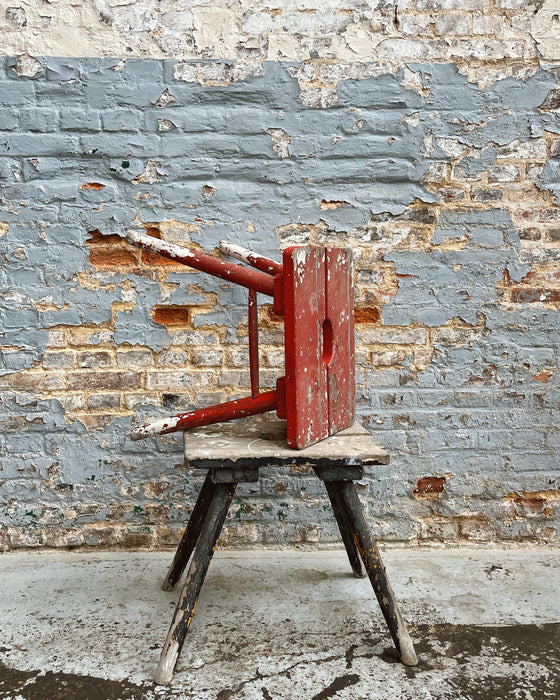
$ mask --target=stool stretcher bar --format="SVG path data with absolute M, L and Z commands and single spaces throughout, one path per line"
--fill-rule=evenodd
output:
M 179 431 L 246 417 L 275 410 L 279 403 L 277 390 L 259 393 L 255 396 L 247 397 L 204 408 L 198 409 L 162 419 L 134 428 L 130 434 L 131 439 L 135 441 Z
M 176 261 L 191 267 L 211 274 L 225 280 L 248 288 L 272 297 L 274 296 L 274 279 L 262 272 L 249 269 L 241 265 L 225 261 L 194 250 L 166 242 L 128 229 L 126 233 L 126 240 L 133 245 Z
M 274 276 L 283 272 L 283 265 L 267 257 L 259 255 L 241 246 L 224 241 L 220 241 L 218 245 L 218 249 L 225 254 L 235 258 L 252 266 L 266 273 Z

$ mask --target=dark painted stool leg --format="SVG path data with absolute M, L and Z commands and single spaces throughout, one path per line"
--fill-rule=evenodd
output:
M 209 471 L 205 480 L 198 497 L 190 518 L 177 549 L 172 563 L 169 569 L 166 577 L 162 585 L 163 590 L 172 591 L 180 579 L 191 555 L 195 547 L 201 531 L 207 511 L 216 487 L 211 478 Z
M 184 642 L 200 592 L 231 502 L 237 483 L 220 483 L 215 485 L 215 490 L 205 518 L 204 522 L 183 587 L 169 632 L 162 651 L 154 679 L 157 684 L 166 685 L 171 681 L 176 663 Z
M 410 635 L 399 611 L 395 597 L 387 577 L 384 566 L 375 543 L 370 533 L 354 484 L 347 481 L 332 482 L 338 491 L 357 545 L 373 588 L 401 660 L 405 665 L 414 666 L 418 661 Z
M 337 488 L 334 484 L 335 482 L 324 481 L 325 486 L 332 506 L 333 512 L 339 528 L 354 575 L 358 578 L 364 578 L 368 575 L 364 570 L 358 549 L 348 520 L 345 513 L 344 505 L 342 502 L 340 494 Z

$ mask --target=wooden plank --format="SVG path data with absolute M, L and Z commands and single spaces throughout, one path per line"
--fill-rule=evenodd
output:
M 301 449 L 329 436 L 327 368 L 322 358 L 322 337 L 325 314 L 325 249 L 311 246 L 287 248 L 283 253 L 286 381 L 287 439 L 289 447 Z
M 353 291 L 351 265 L 351 254 L 348 250 L 340 248 L 326 248 L 326 319 L 323 325 L 323 359 L 327 366 L 328 386 L 329 434 L 333 434 L 351 425 L 354 421 L 355 403 L 355 393 L 354 378 L 355 368 L 354 345 Z
M 320 479 L 324 481 L 352 481 L 364 479 L 364 468 L 361 466 L 348 466 L 339 463 L 338 465 L 332 466 L 318 466 L 313 468 Z
M 340 493 L 339 484 L 328 480 L 324 480 L 325 485 L 336 521 L 348 556 L 349 561 L 355 577 L 360 578 L 365 578 L 367 574 L 362 564 L 361 557 L 354 538 L 352 530 L 347 520 L 344 509 Z M 319 476 L 321 472 L 316 472 Z
M 257 467 L 246 468 L 242 467 L 229 468 L 215 468 L 209 470 L 210 478 L 214 484 L 225 483 L 259 482 L 259 468 Z
M 286 421 L 269 416 L 260 416 L 233 423 L 224 423 L 202 427 L 184 433 L 185 460 L 186 466 L 198 469 L 205 468 L 248 466 L 293 466 L 314 465 L 333 466 L 341 463 L 345 466 L 360 465 L 369 466 L 389 464 L 389 454 L 368 431 L 357 423 L 350 427 L 322 441 L 309 446 L 302 450 L 294 450 L 289 447 L 286 440 Z
M 172 563 L 162 586 L 163 590 L 169 591 L 173 590 L 182 576 L 187 564 L 198 541 L 209 506 L 213 498 L 215 490 L 215 483 L 212 479 L 209 471 L 200 492 L 188 523 L 183 534 Z
M 402 663 L 408 666 L 414 666 L 418 664 L 418 659 L 406 625 L 400 613 L 396 599 L 389 581 L 378 549 L 375 541 L 372 537 L 354 483 L 350 481 L 341 481 L 336 484 L 341 506 L 344 511 L 343 516 L 351 529 L 366 570 L 395 645 L 398 654 Z

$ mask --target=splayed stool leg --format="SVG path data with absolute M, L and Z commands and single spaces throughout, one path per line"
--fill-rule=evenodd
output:
M 355 486 L 350 480 L 349 481 L 332 482 L 334 487 L 338 490 L 350 526 L 369 578 L 402 663 L 409 666 L 417 665 L 418 659 L 406 625 L 402 617 L 393 591 L 386 574 L 385 568 L 375 542 L 370 533 Z
M 344 508 L 339 491 L 332 482 L 324 481 L 327 492 L 333 511 L 347 554 L 353 573 L 356 578 L 365 578 L 367 574 L 362 564 L 359 551 L 356 544 L 351 527 L 346 517 Z
M 168 685 L 172 679 L 175 666 L 182 648 L 204 580 L 206 575 L 237 484 L 232 482 L 215 484 L 215 489 L 208 508 L 181 593 L 170 629 L 161 654 L 155 677 L 155 683 L 162 685 Z
M 212 481 L 210 471 L 207 475 L 186 528 L 177 549 L 172 563 L 162 586 L 163 590 L 172 591 L 180 579 L 196 545 L 205 522 L 205 516 L 207 512 L 216 488 L 216 484 Z

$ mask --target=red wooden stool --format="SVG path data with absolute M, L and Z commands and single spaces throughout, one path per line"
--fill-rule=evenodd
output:
M 275 410 L 279 418 L 287 420 L 287 439 L 290 447 L 302 449 L 350 426 L 355 418 L 353 292 L 350 254 L 346 249 L 314 246 L 290 247 L 283 252 L 283 265 L 233 244 L 220 243 L 221 250 L 251 265 L 255 270 L 129 230 L 126 239 L 132 244 L 245 287 L 249 289 L 248 317 L 251 396 L 165 418 L 133 429 L 131 437 L 136 440 Z M 259 389 L 257 291 L 274 298 L 274 313 L 285 316 L 285 377 L 278 378 L 275 390 L 261 393 Z

